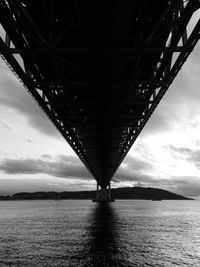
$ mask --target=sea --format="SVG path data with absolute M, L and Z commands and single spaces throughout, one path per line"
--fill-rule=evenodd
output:
M 135 266 L 139 267 L 154 266 L 171 267 L 175 266 L 188 267 L 196 267 L 200 266 L 200 201 L 170 200 L 156 201 L 134 200 L 118 200 L 112 203 L 94 203 L 88 200 L 36 200 L 32 201 L 0 201 L 0 267 L 8 266 L 13 267 L 35 266 L 48 267 L 58 266 L 75 267 L 131 267 Z

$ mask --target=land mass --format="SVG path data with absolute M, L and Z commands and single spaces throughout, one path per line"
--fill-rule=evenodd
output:
M 141 187 L 123 187 L 125 188 L 121 188 L 111 189 L 111 192 L 112 198 L 117 199 L 132 199 L 155 200 L 194 200 L 191 198 L 185 197 L 181 195 L 176 194 L 169 191 L 155 188 L 153 188 L 147 187 L 149 188 Z M 96 195 L 96 191 L 78 191 L 72 192 L 68 191 L 60 192 L 56 192 L 52 191 L 48 192 L 42 192 L 44 191 L 40 192 L 32 192 L 34 193 L 26 192 L 22 192 L 9 196 L 0 196 L 0 200 L 48 200 L 52 199 L 53 200 L 76 199 L 94 199 Z

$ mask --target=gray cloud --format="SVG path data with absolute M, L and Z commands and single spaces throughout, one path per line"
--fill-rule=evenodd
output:
M 6 130 L 10 132 L 14 132 L 14 127 L 9 123 L 3 119 L 0 118 L 0 125 L 6 129 Z
M 187 160 L 191 162 L 199 169 L 200 169 L 200 150 L 198 149 L 191 149 L 187 147 L 177 147 L 170 145 L 169 148 L 172 152 L 175 152 L 175 154 L 178 154 L 174 156 L 185 158 L 183 157 L 187 158 Z
M 200 181 L 199 177 L 193 176 L 180 176 L 178 177 L 170 177 L 172 178 L 164 181 L 166 182 L 162 183 L 162 180 L 160 184 L 162 188 L 173 192 L 179 194 L 190 197 L 199 197 L 200 195 Z
M 54 160 L 51 155 L 45 154 L 39 159 L 26 158 L 16 159 L 5 159 L 0 165 L 0 170 L 8 174 L 45 174 L 50 175 L 56 177 L 72 179 L 76 178 L 85 180 L 94 179 L 89 173 L 85 167 L 77 157 L 71 156 L 66 156 L 60 155 Z M 153 170 L 153 165 L 145 161 L 132 156 L 128 155 L 124 162 L 127 166 L 124 168 L 120 167 L 113 179 L 114 182 L 122 182 L 126 181 L 137 182 L 149 182 L 154 183 L 155 179 L 145 174 L 147 170 Z
M 147 161 L 140 159 L 130 155 L 127 155 L 127 156 L 124 161 L 124 162 L 126 165 L 126 167 L 124 167 L 120 166 L 113 179 L 114 182 L 121 182 L 125 181 L 136 182 L 141 182 L 150 183 L 148 182 L 154 183 L 155 179 L 154 177 L 150 177 L 152 176 L 146 174 L 147 172 L 153 170 L 153 165 Z
M 35 178 L 36 177 L 30 178 L 23 177 L 20 179 L 11 178 L 7 179 L 1 179 L 0 182 L 1 187 L 0 188 L 0 195 L 4 194 L 13 194 L 19 192 L 25 192 L 46 191 L 55 191 L 59 192 L 64 191 L 73 191 L 84 190 L 89 188 L 94 191 L 95 186 L 93 182 L 90 182 L 90 180 L 74 180 L 60 179 L 57 182 L 57 178 L 52 178 L 51 180 L 47 179 L 46 178 L 41 176 L 39 179 Z
M 184 122 L 188 121 L 188 123 L 192 121 L 196 116 L 200 115 L 200 105 L 199 107 L 200 95 L 199 84 L 200 70 L 199 66 L 200 62 L 200 41 L 194 49 L 187 60 L 170 87 L 164 96 L 143 130 L 142 135 L 150 134 L 154 134 L 160 132 L 169 131 L 175 127 L 177 123 Z
M 162 179 L 151 174 L 154 168 L 153 164 L 152 164 L 145 160 L 139 159 L 135 157 L 128 155 L 124 162 L 128 166 L 125 168 L 120 167 L 117 172 L 113 180 L 114 186 L 117 186 L 118 183 L 129 182 L 136 186 L 152 187 L 164 189 L 179 194 L 190 197 L 200 197 L 200 178 L 192 176 L 175 176 L 163 178 Z M 193 162 L 197 167 L 200 167 L 200 150 L 194 151 L 188 148 L 178 148 L 171 146 L 168 148 L 173 152 L 179 154 L 175 156 L 180 157 L 182 156 Z
M 71 156 L 65 156 L 61 155 L 54 159 L 48 154 L 43 154 L 40 159 L 25 158 L 17 159 L 5 159 L 0 165 L 0 170 L 8 174 L 46 174 L 57 177 L 75 179 L 73 178 L 86 179 L 88 180 L 93 178 L 89 173 L 85 167 L 77 157 Z M 154 183 L 155 179 L 148 175 L 146 175 L 146 171 L 153 169 L 153 165 L 145 161 L 132 156 L 128 155 L 124 162 L 127 166 L 124 168 L 120 167 L 114 177 L 112 181 L 119 182 L 123 181 L 142 182 L 150 182 Z
M 2 71 L 0 77 L 0 104 L 13 109 L 19 112 L 26 118 L 30 126 L 39 131 L 50 136 L 59 138 L 61 136 L 55 127 L 46 116 L 40 108 L 19 81 L 14 76 L 9 69 L 7 70 L 4 62 L 0 62 L 0 67 Z
M 30 139 L 25 140 L 29 143 L 33 143 L 35 142 L 31 139 Z
M 169 149 L 176 153 L 183 155 L 186 155 L 187 156 L 194 152 L 193 150 L 188 148 L 189 147 L 176 147 L 172 145 L 169 145 Z
M 146 170 L 151 170 L 153 167 L 153 165 L 145 160 L 144 159 L 140 159 L 135 156 L 127 155 L 127 156 L 124 161 L 125 165 L 126 163 L 127 165 L 130 170 L 140 172 Z
M 42 159 L 47 160 L 51 160 L 52 158 L 52 156 L 48 154 L 44 154 L 40 157 L 42 157 Z
M 11 174 L 45 174 L 57 177 L 71 179 L 76 179 L 74 178 L 83 179 L 88 179 L 86 180 L 93 179 L 87 170 L 82 164 L 78 158 L 71 156 L 60 156 L 53 160 L 49 161 L 50 157 L 51 156 L 43 155 L 42 159 L 33 159 L 29 158 L 23 159 L 6 159 L 0 164 L 0 168 L 4 173 Z
M 94 190 L 94 186 L 95 182 L 93 177 L 89 173 L 79 160 L 78 158 L 71 156 L 65 156 L 61 155 L 55 159 L 46 154 L 39 159 L 7 159 L 0 164 L 0 170 L 7 174 L 33 175 L 40 175 L 45 174 L 55 178 L 53 182 L 49 178 L 45 180 L 41 179 L 34 181 L 34 178 L 22 179 L 24 184 L 21 188 L 27 191 L 42 190 L 53 190 L 62 191 L 66 186 L 70 190 L 84 190 L 90 188 Z M 113 187 L 119 186 L 123 186 L 124 183 L 129 183 L 135 186 L 139 186 L 159 188 L 168 190 L 172 192 L 186 196 L 196 197 L 200 197 L 200 181 L 199 177 L 190 176 L 170 177 L 163 178 L 155 177 L 149 174 L 153 169 L 153 165 L 145 161 L 129 155 L 125 161 L 127 166 L 123 168 L 121 166 L 112 180 Z M 14 192 L 20 191 L 19 188 L 20 181 L 18 185 L 11 179 L 4 180 L 6 179 L 1 180 L 1 189 L 7 190 L 10 182 L 11 190 Z M 64 178 L 69 184 L 65 184 L 58 179 L 56 183 L 56 178 Z M 186 149 L 181 150 L 187 154 L 192 152 Z M 76 182 L 78 178 L 80 182 Z

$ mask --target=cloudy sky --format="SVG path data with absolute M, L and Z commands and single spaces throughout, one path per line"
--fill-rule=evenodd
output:
M 175 80 L 147 124 L 112 180 L 112 187 L 131 186 L 148 186 L 166 189 L 187 196 L 200 197 L 200 191 L 200 41 Z M 71 190 L 86 190 L 95 189 L 96 183 L 69 146 L 26 91 L 4 62 L 0 59 L 0 193 L 12 193 L 21 191 L 52 190 L 58 191 Z M 196 12 L 191 23 L 191 28 L 200 16 L 200 12 Z

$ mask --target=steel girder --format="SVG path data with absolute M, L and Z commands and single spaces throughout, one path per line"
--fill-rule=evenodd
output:
M 73 149 L 97 181 L 100 186 L 106 188 L 114 174 L 177 74 L 196 44 L 200 37 L 200 19 L 189 36 L 187 36 L 187 29 L 190 20 L 195 11 L 200 8 L 200 2 L 196 0 L 164 0 L 160 1 L 136 0 L 120 0 L 110 1 L 102 0 L 68 1 L 66 6 L 66 2 L 51 0 L 0 0 L 0 21 L 5 33 L 0 40 L 0 51 L 3 58 L 9 65 L 48 117 L 54 124 Z

